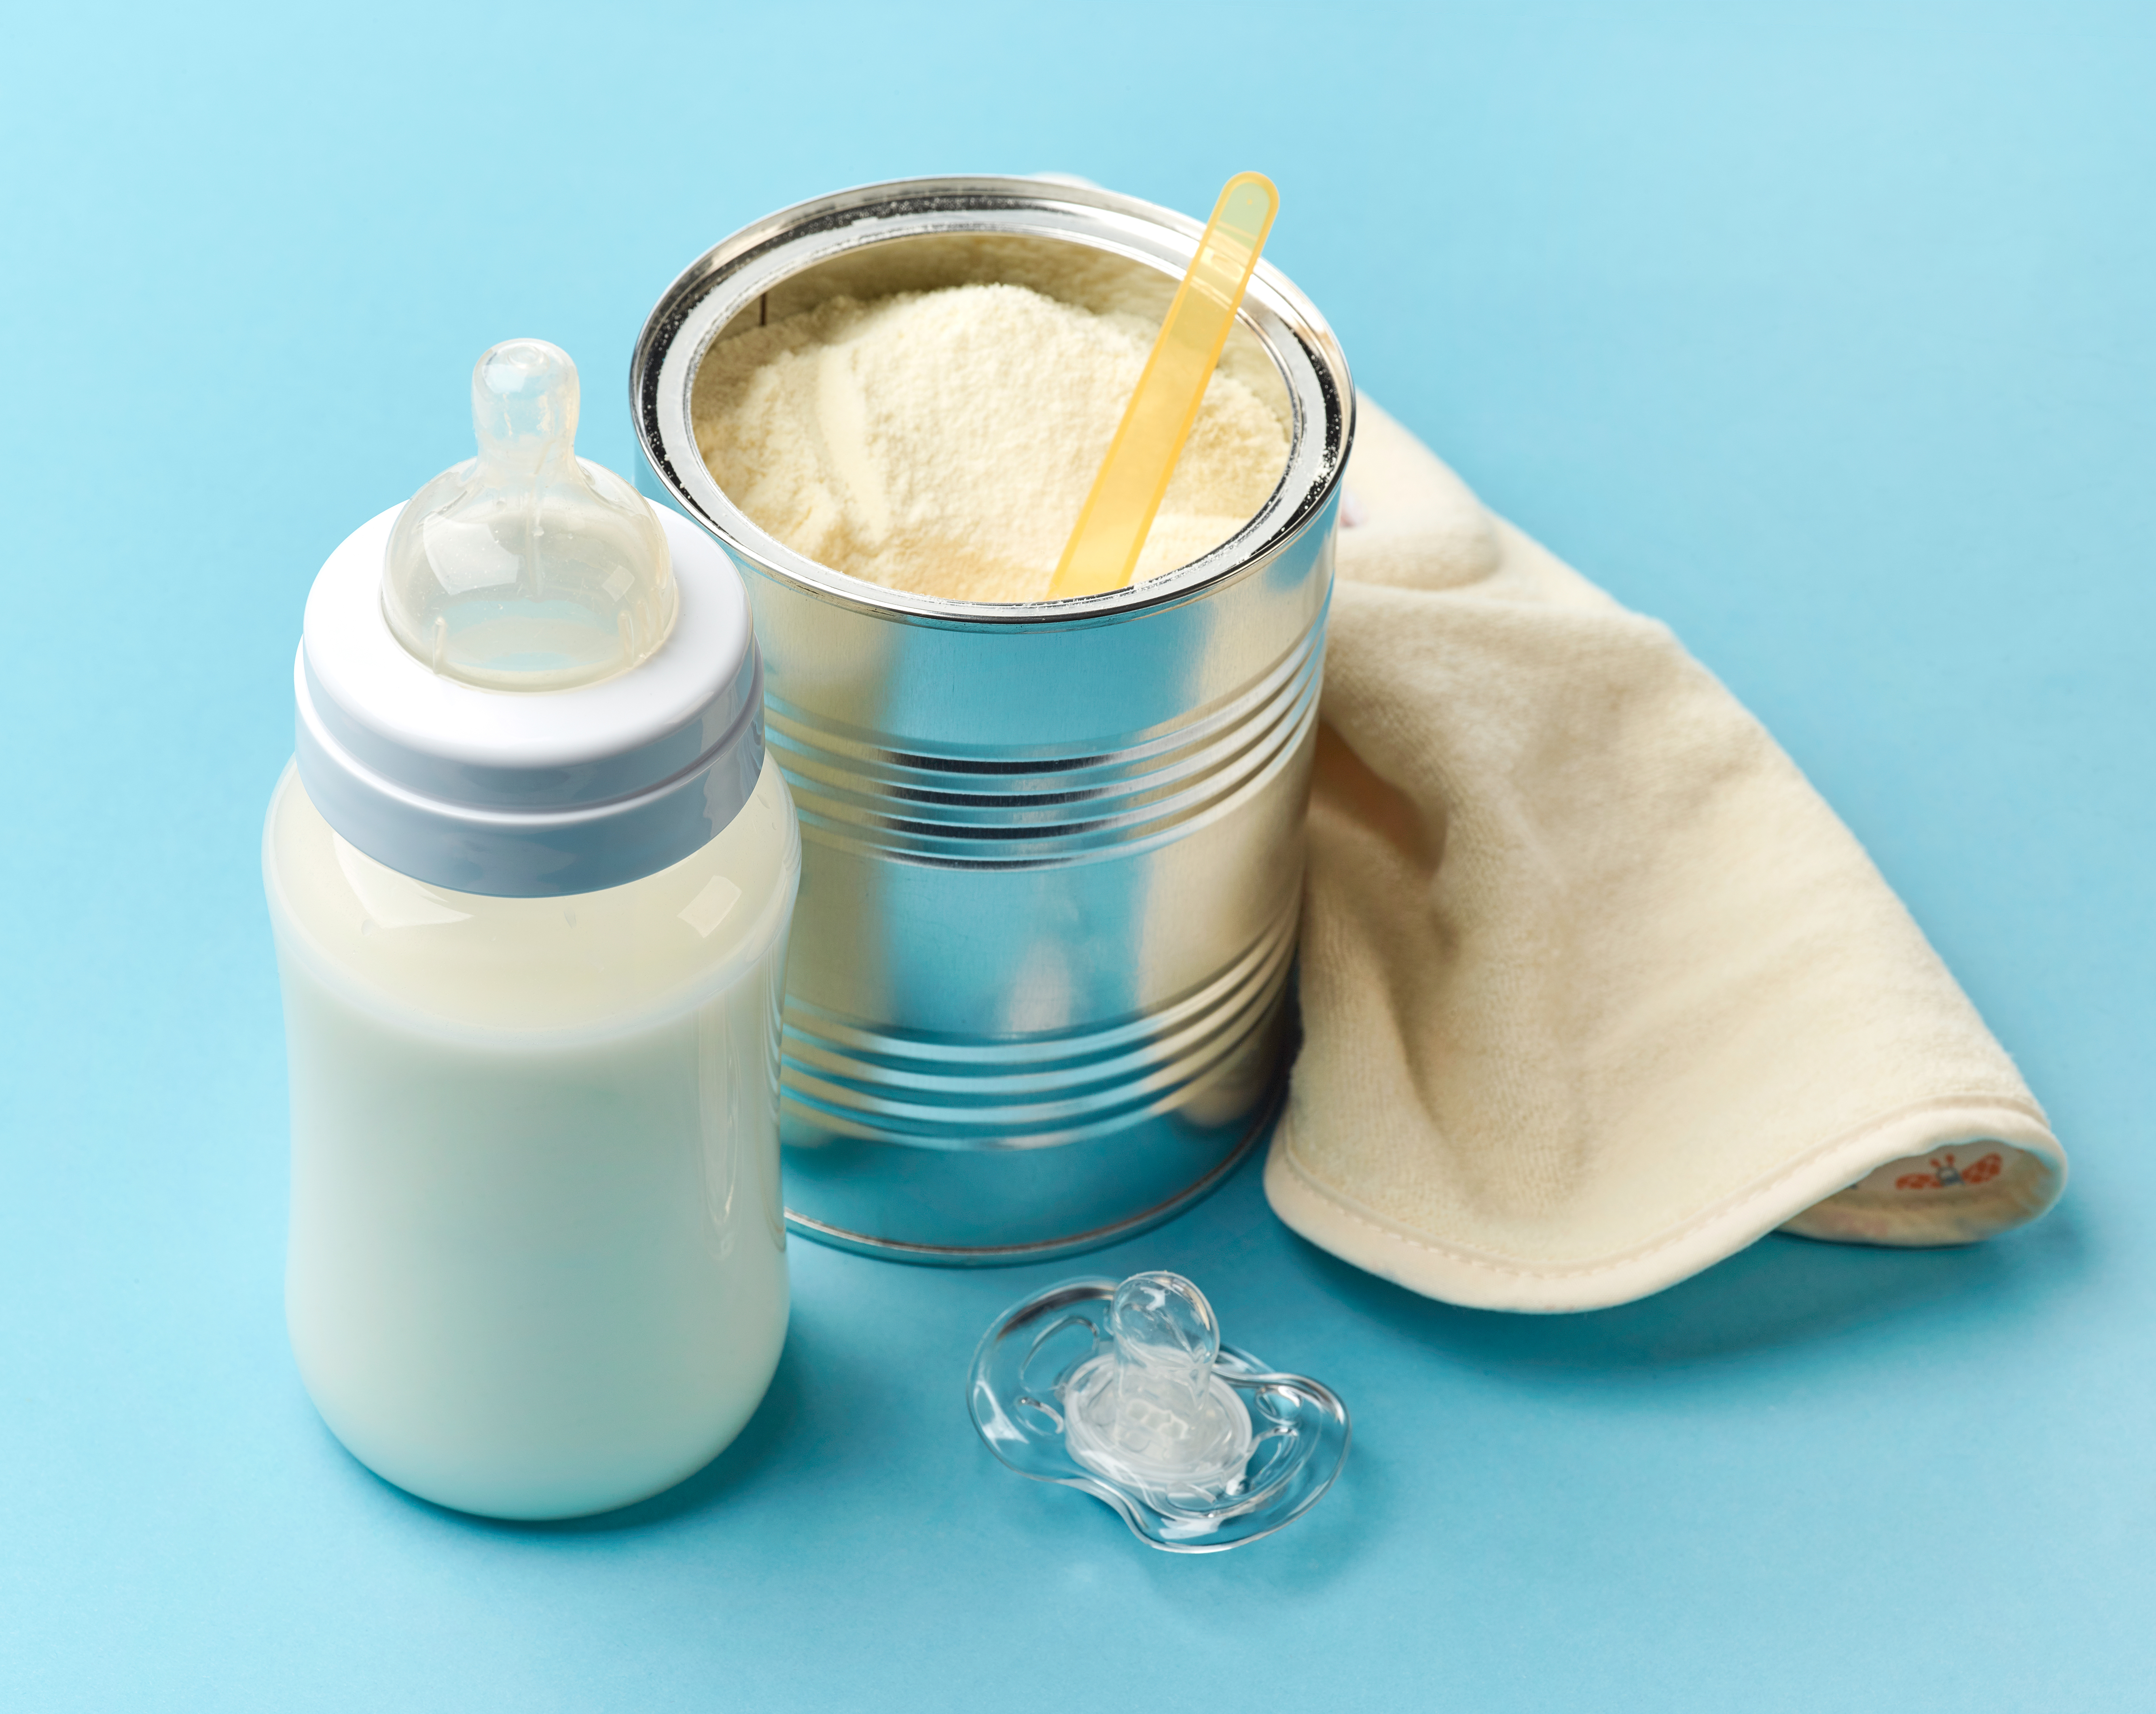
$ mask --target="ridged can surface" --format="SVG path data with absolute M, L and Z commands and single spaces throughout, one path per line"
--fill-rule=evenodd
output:
M 713 532 L 745 572 L 765 665 L 768 736 L 799 809 L 805 862 L 784 1006 L 783 1089 L 788 1220 L 806 1236 L 905 1260 L 962 1264 L 1032 1260 L 1116 1240 L 1168 1215 L 1217 1183 L 1270 1121 L 1280 1092 L 1340 472 L 1353 439 L 1353 393 L 1338 344 L 1308 300 L 1266 264 L 1254 276 L 1223 365 L 1269 398 L 1290 431 L 1287 470 L 1262 511 L 1222 547 L 1166 577 L 1081 601 L 1005 605 L 962 603 L 878 588 L 820 567 L 760 530 L 716 485 L 697 450 L 690 415 L 698 362 L 715 339 L 832 297 L 1009 279 L 1097 306 L 1163 310 L 1203 229 L 1188 218 L 1092 187 L 1013 177 L 911 180 L 852 190 L 775 214 L 718 244 L 677 280 L 649 317 L 632 365 L 632 397 L 651 491 Z

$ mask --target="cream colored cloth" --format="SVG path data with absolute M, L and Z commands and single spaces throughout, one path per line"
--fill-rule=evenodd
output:
M 1305 1041 L 1265 1174 L 1270 1200 L 1288 1225 L 1342 1258 L 1419 1292 L 1467 1306 L 1548 1312 L 1634 1300 L 1688 1276 L 1780 1225 L 1812 1237 L 1907 1246 L 1964 1243 L 2035 1219 L 2060 1194 L 2066 1160 L 2021 1078 L 1863 850 L 1756 721 L 1656 622 L 1631 613 L 1478 503 L 1455 475 L 1368 402 L 1361 403 L 1329 633 L 1300 964 Z

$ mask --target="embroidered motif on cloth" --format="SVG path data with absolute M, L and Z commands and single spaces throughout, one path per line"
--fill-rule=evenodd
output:
M 1947 1152 L 1930 1159 L 1931 1173 L 1905 1173 L 1896 1179 L 1894 1187 L 1899 1190 L 1933 1190 L 1958 1185 L 1979 1185 L 1997 1177 L 2004 1167 L 2001 1155 L 1995 1152 L 1984 1156 L 1965 1168 L 1958 1167 L 1955 1154 Z

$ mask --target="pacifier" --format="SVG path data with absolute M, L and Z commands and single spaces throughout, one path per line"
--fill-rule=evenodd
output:
M 1331 1486 L 1345 1459 L 1350 1433 L 1347 1409 L 1328 1388 L 1304 1377 L 1273 1373 L 1251 1354 L 1223 1344 L 1212 1307 L 1194 1283 L 1173 1272 L 1151 1271 L 1116 1282 L 1097 1278 L 1065 1282 L 1026 1301 L 1000 1318 L 983 1338 L 972 1366 L 968 1404 L 976 1429 L 999 1460 L 1028 1478 L 1078 1488 L 1106 1501 L 1149 1546 L 1180 1552 L 1219 1552 L 1270 1534 L 1306 1511 Z
M 494 346 L 474 366 L 470 400 L 478 454 L 424 485 L 398 515 L 386 550 L 382 594 L 384 620 L 405 649 L 441 675 L 490 690 L 548 690 L 590 684 L 639 665 L 664 640 L 674 624 L 677 600 L 665 536 L 649 503 L 619 475 L 574 454 L 580 390 L 576 367 L 566 352 L 546 341 L 520 338 Z

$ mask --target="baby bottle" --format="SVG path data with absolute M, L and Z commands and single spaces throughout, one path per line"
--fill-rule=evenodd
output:
M 740 579 L 716 546 L 575 452 L 577 372 L 563 352 L 528 339 L 488 351 L 472 377 L 478 454 L 353 533 L 331 555 L 310 593 L 295 671 L 296 752 L 270 803 L 263 864 L 284 993 L 292 1117 L 288 1328 L 304 1383 L 330 1429 L 367 1467 L 428 1501 L 504 1518 L 562 1518 L 624 1505 L 678 1482 L 725 1448 L 757 1407 L 777 1364 L 788 1313 L 778 1142 L 778 1024 L 800 850 L 793 803 L 764 745 L 760 660 Z

